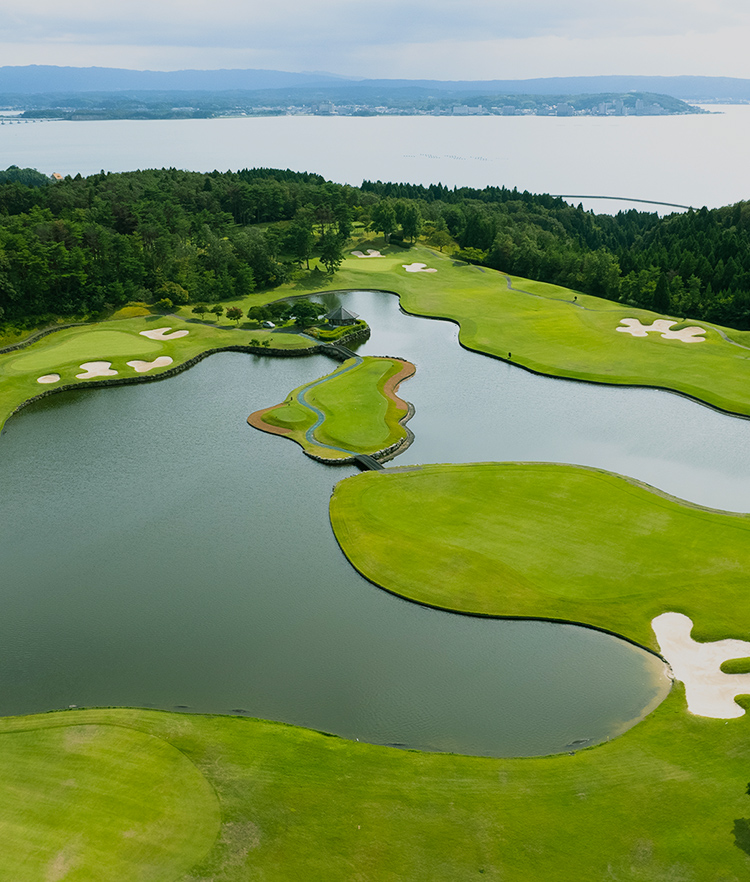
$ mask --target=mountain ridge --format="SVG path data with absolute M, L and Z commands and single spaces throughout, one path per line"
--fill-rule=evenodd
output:
M 480 80 L 397 79 L 349 77 L 323 72 L 294 72 L 259 69 L 235 69 L 156 71 L 119 68 L 28 65 L 26 66 L 0 66 L 0 94 L 24 94 L 78 92 L 161 91 L 268 91 L 278 89 L 325 89 L 345 86 L 352 91 L 380 89 L 423 89 L 450 94 L 520 94 L 541 95 L 639 91 L 663 94 L 682 99 L 703 100 L 750 100 L 750 79 L 685 75 L 669 76 L 619 75 Z

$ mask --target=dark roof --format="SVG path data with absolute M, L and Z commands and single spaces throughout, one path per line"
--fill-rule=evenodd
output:
M 358 315 L 348 310 L 343 307 L 339 306 L 327 314 L 326 317 L 329 321 L 356 321 L 359 317 Z

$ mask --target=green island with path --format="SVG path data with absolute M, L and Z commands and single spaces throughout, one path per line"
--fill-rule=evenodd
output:
M 0 720 L 0 878 L 19 880 L 184 880 L 304 879 L 449 880 L 477 878 L 526 882 L 591 879 L 735 882 L 746 878 L 750 864 L 750 812 L 747 715 L 725 720 L 689 714 L 680 682 L 644 721 L 613 742 L 556 756 L 499 759 L 423 753 L 353 742 L 293 726 L 230 716 L 189 715 L 126 708 L 75 710 Z M 699 639 L 734 636 L 745 609 L 748 518 L 687 505 L 616 475 L 568 466 L 486 464 L 478 466 L 436 466 L 359 475 L 338 485 L 330 511 L 337 536 L 357 567 L 374 581 L 413 599 L 461 612 L 558 618 L 595 625 L 654 648 L 651 618 L 670 609 L 694 616 Z M 391 249 L 381 245 L 384 256 L 367 261 L 349 255 L 337 275 L 316 290 L 373 289 L 395 292 L 407 312 L 457 321 L 462 345 L 550 376 L 669 389 L 738 415 L 750 416 L 750 334 L 699 322 L 688 322 L 461 263 L 427 248 Z M 62 330 L 0 356 L 0 421 L 46 388 L 85 384 L 83 365 L 107 361 L 120 378 L 142 376 L 127 361 L 171 359 L 141 377 L 158 375 L 209 351 L 250 344 L 244 329 L 220 328 L 189 320 L 185 307 L 175 316 L 135 316 Z M 349 380 L 315 387 L 329 411 L 324 438 L 351 442 L 352 425 L 342 404 L 355 394 Z M 311 293 L 294 283 L 236 301 L 244 307 Z M 298 334 L 269 332 L 274 348 L 313 349 L 313 341 Z M 382 373 L 363 384 L 383 408 Z M 282 428 L 306 425 L 292 401 Z M 152 340 L 141 332 L 166 328 L 188 334 Z M 45 388 L 39 377 L 53 374 L 61 378 Z
M 413 374 L 415 368 L 410 363 L 391 358 L 367 356 L 347 359 L 334 373 L 295 389 L 284 402 L 250 415 L 248 422 L 257 429 L 287 437 L 301 445 L 307 454 L 325 461 L 350 461 L 355 454 L 377 455 L 403 445 L 407 438 L 404 422 L 410 414 L 408 405 L 395 395 L 395 391 L 400 382 Z

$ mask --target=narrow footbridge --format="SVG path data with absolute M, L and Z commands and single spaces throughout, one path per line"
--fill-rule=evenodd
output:
M 340 361 L 345 361 L 350 358 L 357 358 L 356 353 L 355 353 L 343 345 L 333 343 L 335 344 L 321 344 L 320 351 Z
M 371 456 L 366 454 L 359 454 L 354 456 L 354 461 L 362 471 L 369 470 L 384 470 L 385 467 L 379 462 Z

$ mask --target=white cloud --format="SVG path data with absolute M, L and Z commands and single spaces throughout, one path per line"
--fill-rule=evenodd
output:
M 743 0 L 585 0 L 470 0 L 383 0 L 366 8 L 346 0 L 325 0 L 312 4 L 294 0 L 276 0 L 272 3 L 220 0 L 207 4 L 202 0 L 133 0 L 115 5 L 92 0 L 71 0 L 64 4 L 47 0 L 25 0 L 23 5 L 17 3 L 0 17 L 0 64 L 48 64 L 95 65 L 169 69 L 189 67 L 262 67 L 291 70 L 316 69 L 369 77 L 498 78 L 607 73 L 699 73 L 750 76 L 750 64 L 743 61 L 750 36 L 750 6 Z

